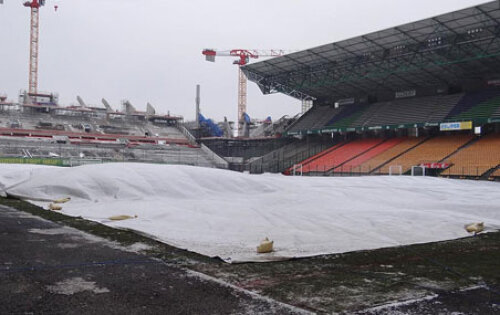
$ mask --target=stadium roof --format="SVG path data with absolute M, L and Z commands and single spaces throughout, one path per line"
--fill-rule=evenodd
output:
M 500 79 L 500 1 L 493 1 L 484 4 L 342 41 L 317 47 L 248 65 L 242 68 L 249 80 L 257 83 L 264 94 L 283 93 L 301 99 L 313 99 L 324 102 L 329 102 L 359 96 L 375 95 L 381 92 L 394 92 L 433 86 L 458 86 L 467 81 L 477 79 Z

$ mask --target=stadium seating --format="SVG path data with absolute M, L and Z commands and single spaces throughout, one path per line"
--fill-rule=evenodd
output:
M 356 120 L 352 123 L 351 127 L 390 125 L 418 123 L 431 122 L 440 122 L 457 102 L 462 96 L 462 94 L 453 94 L 455 95 L 437 96 L 403 99 L 387 102 L 383 102 L 372 104 L 368 110 Z
M 345 105 L 340 107 L 341 111 L 329 121 L 327 125 L 336 128 L 346 128 L 351 126 L 352 122 L 358 118 L 369 106 L 368 104 L 353 104 L 351 105 Z
M 441 161 L 458 149 L 473 139 L 473 136 L 467 135 L 444 135 L 440 136 L 437 136 L 426 141 L 397 158 L 383 166 L 380 171 L 381 173 L 388 174 L 390 166 L 402 166 L 402 172 L 405 173 L 410 170 L 412 166 L 416 166 L 422 163 L 433 163 Z
M 72 165 L 87 164 L 90 160 L 94 160 L 94 163 L 99 163 L 111 161 L 146 162 L 154 163 L 177 164 L 211 167 L 217 166 L 216 161 L 212 160 L 202 149 L 181 145 L 168 145 L 156 146 L 141 145 L 129 148 L 118 144 L 86 145 L 60 144 L 53 143 L 49 140 L 38 140 L 22 138 L 11 138 L 0 141 L 0 157 L 22 157 L 45 158 L 53 158 L 58 157 L 72 160 Z
M 315 161 L 320 159 L 327 155 L 336 150 L 340 147 L 346 144 L 345 142 L 340 142 L 329 148 L 325 150 L 320 152 L 315 155 L 304 160 L 300 161 L 300 164 L 305 165 L 313 163 L 315 163 Z
M 452 120 L 464 121 L 464 120 L 468 121 L 480 119 L 487 119 L 491 117 L 500 106 L 500 97 L 495 97 L 490 99 L 475 106 L 469 110 L 458 115 L 453 117 Z
M 328 122 L 337 114 L 340 113 L 341 109 L 328 106 L 314 106 L 300 118 L 292 125 L 288 131 L 296 131 L 312 129 L 323 127 Z
M 451 121 L 458 120 L 471 120 L 479 118 L 488 118 L 497 110 L 500 105 L 500 90 L 483 90 L 483 91 L 467 93 L 453 108 L 445 118 L 445 120 Z
M 377 138 L 372 139 L 361 139 L 346 143 L 341 143 L 309 159 L 302 162 L 302 169 L 303 173 L 316 172 L 325 172 L 341 165 L 375 147 L 381 144 L 385 140 Z
M 479 139 L 448 158 L 445 162 L 453 164 L 450 168 L 444 171 L 442 175 L 467 176 L 480 176 L 486 172 L 500 164 L 500 135 L 496 134 L 492 134 Z
M 252 159 L 248 164 L 249 164 L 248 168 L 251 173 L 276 172 L 280 172 L 302 161 L 323 151 L 327 148 L 329 148 L 335 143 L 322 141 L 319 139 L 305 139 L 303 140 L 296 140 L 261 157 L 256 159 Z
M 493 172 L 491 176 L 494 177 L 500 177 L 500 168 L 498 169 L 497 170 Z
M 437 123 L 442 121 L 484 119 L 492 117 L 496 118 L 500 117 L 500 90 L 485 90 L 484 91 L 458 94 L 408 98 L 370 104 L 362 104 L 344 105 L 337 109 L 327 106 L 315 106 L 297 121 L 289 131 L 316 129 L 325 126 L 336 128 L 362 127 L 420 123 Z
M 51 114 L 47 113 L 39 113 L 33 114 L 19 111 L 3 113 L 0 114 L 9 119 L 1 119 L 0 127 L 7 128 L 12 128 L 11 124 L 12 121 L 19 121 L 20 126 L 12 127 L 33 130 L 64 130 L 69 132 L 80 133 L 90 132 L 94 134 L 128 135 L 143 136 L 147 134 L 154 136 L 167 137 L 171 139 L 185 139 L 185 137 L 177 127 L 164 125 L 164 126 L 155 125 L 148 121 L 124 117 L 119 117 L 122 119 L 109 119 L 98 117 L 94 117 L 76 112 L 77 115 L 63 115 L 57 112 Z M 90 131 L 84 129 L 84 124 Z
M 464 98 L 464 94 L 455 94 L 451 95 L 445 95 L 421 97 L 401 99 L 385 102 L 381 102 L 370 104 L 360 104 L 344 105 L 337 109 L 327 106 L 315 106 L 298 120 L 288 131 L 296 131 L 320 128 L 326 126 L 334 128 L 367 127 L 371 126 L 392 125 L 419 123 L 435 123 L 443 121 L 453 109 L 456 111 L 462 110 L 457 106 L 457 102 L 464 106 L 477 98 L 466 97 L 465 103 L 460 100 Z M 493 104 L 489 108 L 496 108 Z
M 500 106 L 499 106 L 496 111 L 492 113 L 491 118 L 493 118 L 500 119 Z
M 334 169 L 333 171 L 336 173 L 342 172 L 343 173 L 349 172 L 350 173 L 356 172 L 357 173 L 368 173 L 373 169 L 367 168 L 363 168 L 361 165 L 367 161 L 372 159 L 377 156 L 389 150 L 404 141 L 404 138 L 392 138 L 369 150 L 355 158 L 345 163 L 341 166 Z
M 358 166 L 359 172 L 370 173 L 379 173 L 380 170 L 379 167 L 386 163 L 390 161 L 407 151 L 416 146 L 420 143 L 426 139 L 423 137 L 414 138 L 416 137 L 408 138 L 399 138 L 400 142 L 395 144 L 394 146 L 368 160 L 362 164 Z

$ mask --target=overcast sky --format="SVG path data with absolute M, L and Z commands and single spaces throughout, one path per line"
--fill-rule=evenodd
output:
M 81 95 L 88 104 L 100 104 L 101 97 L 106 98 L 114 108 L 119 109 L 121 100 L 128 99 L 140 110 L 145 110 L 146 102 L 152 103 L 159 112 L 183 115 L 187 121 L 194 119 L 195 84 L 201 84 L 202 94 L 201 113 L 220 121 L 224 116 L 233 121 L 237 115 L 237 69 L 231 58 L 221 57 L 214 63 L 206 62 L 200 51 L 204 48 L 223 50 L 236 48 L 277 49 L 305 49 L 487 2 L 483 0 L 255 0 L 244 1 L 214 0 L 47 0 L 47 5 L 41 9 L 39 91 L 59 92 L 61 105 L 69 105 L 76 102 L 76 96 Z M 29 9 L 22 6 L 23 0 L 5 0 L 0 7 L 0 94 L 8 94 L 9 98 L 17 100 L 17 93 L 28 86 L 29 28 Z M 300 102 L 285 95 L 263 95 L 254 83 L 249 83 L 248 98 L 248 113 L 253 118 L 264 118 L 271 115 L 275 120 L 284 115 L 294 115 L 300 111 Z M 59 5 L 57 13 L 53 5 Z

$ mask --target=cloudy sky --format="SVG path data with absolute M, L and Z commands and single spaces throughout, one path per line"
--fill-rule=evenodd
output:
M 195 84 L 202 84 L 202 112 L 207 116 L 219 120 L 226 116 L 233 121 L 237 114 L 237 68 L 228 57 L 217 58 L 216 63 L 206 62 L 201 54 L 202 48 L 214 48 L 221 50 L 237 48 L 276 49 L 305 49 L 486 2 L 486 0 L 260 0 L 239 1 L 218 0 L 46 0 L 47 4 L 41 11 L 39 90 L 58 92 L 63 105 L 74 103 L 77 95 L 81 95 L 89 104 L 99 104 L 103 96 L 118 110 L 121 99 L 128 99 L 139 109 L 144 111 L 146 102 L 152 103 L 158 111 L 182 115 L 188 120 L 194 119 Z M 29 45 L 29 9 L 22 6 L 23 0 L 5 0 L 0 7 L 0 94 L 8 94 L 10 99 L 17 99 L 18 90 L 27 88 Z M 272 116 L 275 120 L 283 115 L 294 115 L 300 111 L 300 102 L 284 95 L 262 95 L 256 85 L 249 83 L 248 100 L 248 114 L 254 118 Z M 55 13 L 54 4 L 60 8 Z

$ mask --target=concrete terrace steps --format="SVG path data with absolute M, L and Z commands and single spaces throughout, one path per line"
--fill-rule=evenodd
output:
M 106 135 L 125 135 L 144 136 L 148 131 L 152 136 L 157 134 L 161 137 L 166 137 L 185 140 L 186 138 L 178 128 L 174 126 L 162 126 L 156 125 L 146 120 L 142 121 L 130 119 L 107 119 L 98 117 L 61 115 L 42 113 L 36 115 L 23 113 L 19 111 L 13 112 L 8 112 L 0 111 L 0 128 L 11 128 L 10 121 L 18 121 L 22 125 L 15 128 L 34 130 L 50 130 L 54 128 L 40 128 L 40 123 L 45 124 L 50 124 L 53 126 L 59 125 L 64 127 L 64 131 L 84 134 L 88 133 Z M 89 125 L 91 130 L 87 133 L 83 129 L 82 125 Z
M 23 149 L 27 150 L 35 158 L 53 158 L 57 157 L 61 158 L 78 160 L 83 159 L 94 159 L 96 163 L 109 161 L 118 162 L 143 162 L 173 164 L 181 164 L 208 167 L 218 166 L 216 162 L 209 158 L 207 154 L 200 148 L 184 146 L 138 146 L 130 148 L 116 145 L 114 147 L 108 146 L 92 146 L 51 143 L 47 141 L 37 141 L 22 139 L 9 139 L 0 142 L 0 157 L 24 157 L 26 154 Z

